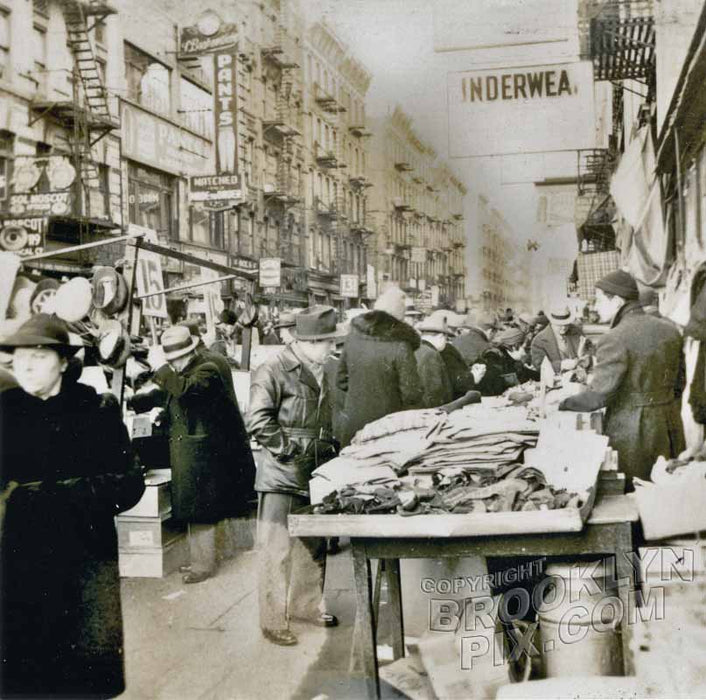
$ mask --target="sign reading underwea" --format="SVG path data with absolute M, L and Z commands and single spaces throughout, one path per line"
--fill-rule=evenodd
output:
M 467 157 L 585 149 L 595 147 L 593 69 L 590 61 L 526 67 L 476 70 L 448 74 L 449 129 L 450 151 L 451 157 Z

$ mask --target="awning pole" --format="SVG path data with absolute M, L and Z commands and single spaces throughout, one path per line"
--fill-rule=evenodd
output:
M 211 280 L 198 282 L 169 288 L 159 291 L 137 296 L 135 298 L 140 300 L 157 295 L 180 291 L 207 285 L 240 278 L 238 275 L 229 275 Z
M 21 262 L 25 263 L 31 261 L 59 256 L 64 254 L 117 243 L 132 239 L 143 237 L 145 235 L 141 232 L 139 233 L 128 234 L 104 240 L 64 248 L 57 250 L 21 258 Z

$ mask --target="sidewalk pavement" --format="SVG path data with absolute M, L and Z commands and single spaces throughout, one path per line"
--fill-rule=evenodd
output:
M 223 562 L 215 578 L 196 585 L 183 585 L 179 572 L 162 579 L 122 579 L 127 686 L 121 700 L 282 700 L 288 698 L 308 700 L 322 694 L 334 699 L 364 697 L 364 688 L 361 679 L 348 673 L 355 610 L 354 581 L 349 544 L 338 554 L 328 558 L 326 582 L 327 609 L 339 617 L 340 627 L 327 629 L 296 622 L 291 625 L 300 642 L 295 647 L 279 647 L 263 639 L 259 631 L 257 589 L 257 556 L 254 550 L 239 550 L 235 557 Z M 384 697 L 399 697 L 395 692 L 384 692 Z

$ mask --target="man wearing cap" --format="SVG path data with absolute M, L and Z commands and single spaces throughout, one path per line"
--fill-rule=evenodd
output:
M 139 412 L 149 411 L 156 406 L 163 406 L 167 417 L 172 478 L 172 517 L 188 525 L 191 566 L 182 579 L 188 584 L 198 583 L 212 576 L 216 569 L 215 525 L 222 519 L 239 516 L 246 512 L 252 499 L 255 468 L 244 423 L 236 403 L 230 396 L 218 367 L 198 351 L 199 340 L 185 326 L 177 325 L 166 329 L 161 336 L 161 345 L 151 347 L 147 359 L 155 372 L 154 381 L 160 389 L 144 394 L 135 394 L 127 404 Z
M 389 287 L 375 302 L 374 310 L 354 318 L 343 351 L 337 379 L 338 387 L 346 393 L 344 422 L 345 428 L 341 437 L 341 443 L 346 446 L 358 431 L 368 424 L 391 413 L 422 407 L 422 391 L 414 353 L 420 345 L 420 335 L 404 321 L 406 296 L 398 287 Z
M 446 322 L 445 317 L 432 315 L 420 324 L 417 329 L 421 336 L 421 345 L 415 352 L 419 377 L 422 385 L 423 395 L 423 404 L 425 408 L 435 408 L 451 402 L 454 398 L 452 382 L 441 354 L 446 347 L 452 334 Z
M 332 439 L 330 406 L 323 366 L 334 348 L 334 341 L 338 334 L 335 309 L 317 305 L 303 311 L 296 316 L 295 341 L 275 356 L 268 358 L 252 375 L 248 428 L 251 435 L 263 448 L 255 485 L 259 495 L 258 531 L 259 547 L 259 610 L 261 630 L 266 639 L 278 645 L 289 646 L 297 643 L 297 638 L 290 628 L 290 620 L 296 618 L 324 627 L 337 625 L 336 617 L 323 612 L 322 603 L 326 548 L 323 538 L 289 538 L 287 526 L 287 515 L 309 504 L 309 480 L 314 469 L 335 456 L 336 449 Z
M 453 346 L 459 351 L 468 366 L 471 367 L 477 363 L 480 357 L 485 351 L 491 347 L 489 335 L 489 331 L 492 327 L 492 322 L 488 314 L 480 312 L 469 312 L 461 325 L 462 335 L 456 338 L 452 341 Z
M 539 380 L 539 372 L 524 364 L 524 333 L 518 328 L 511 327 L 500 331 L 494 339 L 494 346 L 485 351 L 479 361 L 486 365 L 486 373 L 477 386 L 483 396 L 498 396 L 508 389 L 530 380 Z
M 574 314 L 565 303 L 552 308 L 549 313 L 549 325 L 536 335 L 531 345 L 531 361 L 535 369 L 539 370 L 545 357 L 550 360 L 555 373 L 572 370 L 576 368 L 587 342 L 580 330 L 574 324 Z
M 675 326 L 667 321 L 645 314 L 639 301 L 638 288 L 634 278 L 626 272 L 619 270 L 608 274 L 596 284 L 596 309 L 602 322 L 611 323 L 611 329 L 598 341 L 596 365 L 588 390 L 564 400 L 560 406 L 561 410 L 588 412 L 606 407 L 604 432 L 610 439 L 610 444 L 618 452 L 620 469 L 626 473 L 630 482 L 635 477 L 647 479 L 656 460 L 660 455 L 669 458 L 677 457 L 684 448 L 684 435 L 680 409 L 680 401 L 685 383 L 684 361 L 681 335 Z

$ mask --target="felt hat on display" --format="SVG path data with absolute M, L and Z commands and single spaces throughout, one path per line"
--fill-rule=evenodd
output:
M 55 295 L 60 285 L 57 280 L 50 278 L 44 278 L 38 282 L 30 298 L 30 309 L 33 314 L 45 313 L 50 314 L 54 313 L 55 305 Z
M 281 313 L 278 319 L 273 326 L 276 328 L 290 328 L 296 326 L 296 314 L 292 313 Z
M 336 313 L 333 307 L 322 305 L 316 305 L 303 310 L 297 315 L 295 329 L 292 333 L 296 340 L 308 341 L 332 339 L 338 335 Z
M 569 325 L 575 321 L 575 317 L 573 311 L 565 304 L 557 304 L 550 309 L 548 317 L 550 322 L 552 325 L 561 326 Z
M 495 344 L 505 347 L 512 347 L 523 342 L 525 338 L 524 332 L 518 328 L 506 328 L 498 333 L 494 340 Z
M 124 329 L 119 321 L 115 320 L 109 320 L 100 325 L 99 332 L 98 351 L 100 359 L 102 363 L 114 368 L 118 368 L 124 366 L 130 354 L 131 348 L 130 337 Z
M 626 300 L 639 300 L 639 290 L 635 279 L 628 273 L 622 270 L 616 270 L 602 277 L 596 284 L 596 287 L 606 293 L 621 297 Z
M 416 328 L 419 333 L 424 334 L 431 334 L 442 333 L 452 337 L 454 333 L 449 327 L 446 321 L 446 317 L 437 315 L 436 317 L 432 315 L 420 323 Z
M 113 268 L 106 266 L 100 266 L 95 269 L 92 279 L 92 296 L 93 304 L 96 308 L 101 310 L 105 315 L 110 316 L 121 312 L 125 308 L 128 298 L 128 292 L 127 285 L 122 275 Z
M 160 342 L 166 359 L 170 361 L 188 354 L 196 348 L 199 342 L 199 338 L 192 335 L 187 327 L 180 325 L 168 327 L 162 334 Z
M 0 343 L 0 349 L 6 352 L 11 352 L 18 347 L 46 347 L 54 349 L 67 355 L 71 355 L 78 351 L 81 346 L 72 344 L 66 325 L 62 320 L 48 314 L 41 313 L 33 316 L 22 324 L 19 328 Z
M 61 285 L 56 292 L 55 299 L 55 308 L 54 312 L 57 316 L 70 323 L 74 323 L 83 319 L 89 314 L 92 305 L 93 293 L 91 284 L 86 278 L 80 277 L 76 277 Z

